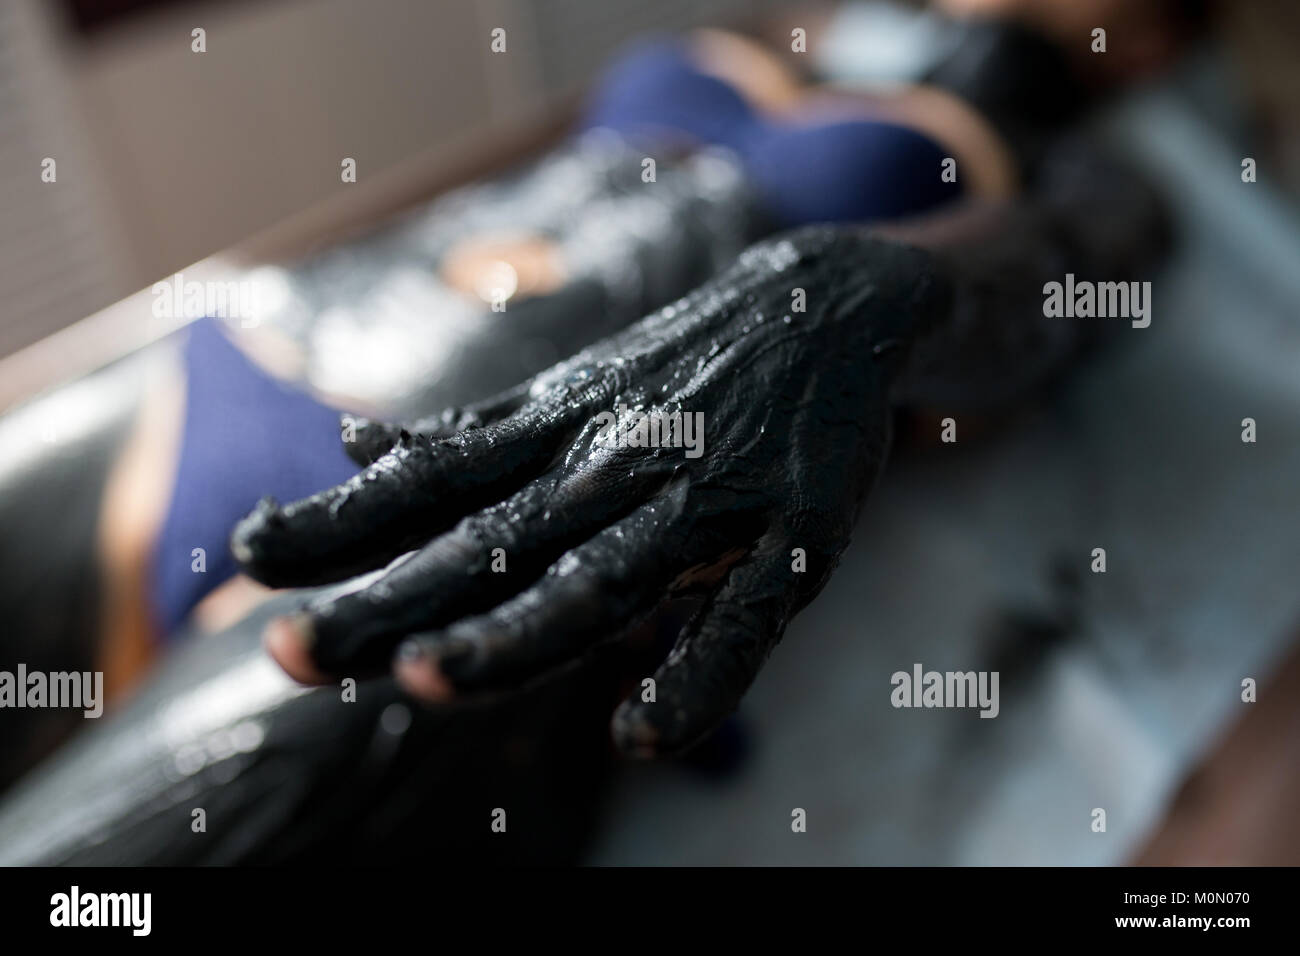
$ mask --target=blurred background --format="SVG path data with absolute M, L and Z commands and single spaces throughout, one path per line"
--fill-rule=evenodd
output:
M 1153 329 L 1030 408 L 1016 426 L 951 453 L 916 449 L 891 465 L 839 572 L 821 598 L 799 618 L 739 715 L 745 755 L 720 774 L 676 764 L 619 768 L 594 828 L 587 858 L 600 863 L 1300 863 L 1300 508 L 1300 66 L 1300 7 L 1288 0 L 1192 3 L 1198 28 L 1169 49 L 1128 49 L 1111 33 L 1124 81 L 1092 126 L 1159 185 L 1171 205 L 1179 246 L 1157 282 Z M 0 406 L 5 436 L 32 434 L 24 419 L 85 377 L 166 336 L 186 320 L 153 321 L 148 286 L 178 271 L 224 277 L 329 250 L 456 185 L 493 175 L 555 143 L 600 69 L 630 38 L 702 25 L 731 28 L 787 47 L 792 25 L 807 29 L 812 71 L 828 82 L 865 85 L 892 48 L 869 43 L 885 4 L 732 0 L 9 0 L 0 6 Z M 977 658 L 1004 671 L 1002 716 L 892 710 L 879 676 L 921 661 L 942 670 Z M 1083 38 L 1117 8 L 1104 0 L 952 0 L 947 12 L 1009 14 Z M 8 442 L 0 491 L 31 480 L 35 466 Z M 1083 555 L 1102 542 L 1110 548 L 1109 574 L 1088 575 Z M 809 809 L 808 834 L 791 840 L 789 807 Z M 494 57 L 487 39 L 493 28 L 506 28 L 511 56 Z M 1258 445 L 1237 440 L 1245 416 L 1261 422 Z M 1241 679 L 1259 680 L 1260 703 L 1242 704 Z M 1093 807 L 1108 808 L 1108 833 L 1089 830 Z M 39 178 L 44 158 L 57 159 L 57 189 Z M 356 158 L 357 183 L 340 183 L 341 158 Z M 1258 182 L 1241 181 L 1244 158 L 1257 161 Z M 205 30 L 206 53 L 191 52 L 194 29 Z
M 579 93 L 620 45 L 647 30 L 736 22 L 777 6 L 750 0 L 667 0 L 663 3 L 505 0 L 380 0 L 371 4 L 345 0 L 12 0 L 0 12 L 0 88 L 4 89 L 0 175 L 5 200 L 0 288 L 0 354 L 6 354 L 204 257 L 245 240 L 340 192 L 338 157 L 356 158 L 359 183 L 377 206 L 405 187 L 407 200 L 441 176 L 482 170 L 482 159 L 533 136 Z M 58 208 L 32 172 L 47 155 L 58 160 Z M 465 36 L 487 37 L 495 26 L 508 29 L 510 56 L 493 58 L 487 44 L 466 44 Z M 201 58 L 191 51 L 191 30 L 204 28 L 210 41 Z

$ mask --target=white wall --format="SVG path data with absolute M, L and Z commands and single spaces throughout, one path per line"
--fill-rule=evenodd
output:
M 0 272 L 0 355 L 34 338 L 37 325 L 51 331 L 309 207 L 364 190 L 399 169 L 417 166 L 427 176 L 492 152 L 583 86 L 616 45 L 635 33 L 749 16 L 765 5 L 759 0 L 349 0 L 242 0 L 136 17 L 83 41 L 73 36 L 39 0 L 4 0 L 22 9 L 30 48 L 63 93 L 58 110 L 45 101 L 36 109 L 50 124 L 85 143 L 67 173 L 84 193 L 62 212 L 66 227 L 94 246 L 103 277 L 88 292 L 53 309 L 6 316 L 4 278 Z M 50 147 L 31 141 L 18 165 L 35 170 Z M 357 159 L 358 185 L 340 182 L 340 162 L 345 156 Z M 490 52 L 491 30 L 506 28 L 507 54 Z M 191 30 L 205 29 L 207 52 L 193 53 Z M 8 237 L 0 215 L 0 244 Z

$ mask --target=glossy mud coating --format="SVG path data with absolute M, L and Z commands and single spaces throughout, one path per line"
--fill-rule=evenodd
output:
M 96 670 L 97 666 L 97 615 L 105 594 L 97 572 L 97 526 L 107 475 L 129 434 L 151 370 L 151 358 L 129 360 L 99 372 L 65 390 L 50 393 L 0 418 L 0 526 L 5 530 L 0 555 L 0 669 L 12 670 L 18 661 L 43 672 Z M 74 710 L 0 709 L 0 792 L 85 723 Z M 39 432 L 36 423 L 66 421 L 69 406 L 79 411 L 75 428 L 65 429 L 53 443 L 33 439 Z
M 754 246 L 729 270 L 689 296 L 534 378 L 517 411 L 445 438 L 415 429 L 348 483 L 284 508 L 266 502 L 235 531 L 233 548 L 256 578 L 281 586 L 306 585 L 380 567 L 414 547 L 419 549 L 360 590 L 308 604 L 315 661 L 329 675 L 385 667 L 401 638 L 417 632 L 458 688 L 493 688 L 533 677 L 621 631 L 653 609 L 686 573 L 739 552 L 729 579 L 657 674 L 659 705 L 619 717 L 621 743 L 680 749 L 733 709 L 793 612 L 818 591 L 845 545 L 863 497 L 886 454 L 889 425 L 888 385 L 901 357 L 904 338 L 947 312 L 947 294 L 925 252 L 865 236 L 814 228 Z M 681 448 L 612 447 L 595 442 L 597 414 L 621 405 L 666 415 L 704 413 L 704 455 L 688 459 Z M 793 574 L 794 548 L 806 553 L 807 571 Z M 507 572 L 492 570 L 493 550 L 507 554 Z M 807 311 L 791 308 L 799 288 Z
M 0 858 L 7 862 L 231 862 L 319 858 L 390 862 L 437 849 L 442 859 L 555 860 L 576 851 L 609 750 L 606 723 L 619 677 L 588 665 L 516 701 L 444 715 L 413 707 L 410 730 L 395 736 L 382 728 L 383 705 L 404 699 L 390 678 L 361 682 L 356 705 L 342 704 L 337 686 L 303 695 L 267 658 L 258 638 L 267 615 L 261 612 L 221 634 L 182 636 L 136 703 L 90 724 L 59 710 L 12 711 L 5 725 L 25 743 L 0 757 L 0 785 L 9 783 L 75 728 L 83 731 L 8 793 L 0 809 Z M 415 417 L 509 387 L 703 281 L 763 231 L 735 165 L 720 155 L 663 156 L 653 191 L 640 182 L 642 151 L 605 135 L 577 139 L 500 181 L 466 186 L 387 230 L 277 271 L 288 295 L 258 326 L 296 343 L 305 357 L 303 381 Z M 111 428 L 85 441 L 52 444 L 40 465 L 7 472 L 3 501 L 22 560 L 0 577 L 15 658 L 46 670 L 90 669 L 96 625 L 92 536 L 103 478 L 139 404 L 145 375 L 126 364 L 102 373 L 133 387 Z M 571 282 L 554 294 L 511 302 L 504 315 L 451 292 L 437 280 L 440 258 L 465 235 L 523 230 L 548 237 L 558 244 Z M 521 839 L 481 841 L 477 830 L 430 827 L 427 840 L 413 840 L 405 828 L 417 813 L 473 809 L 495 799 L 534 816 Z M 221 836 L 205 840 L 190 831 L 189 810 L 223 806 Z M 209 699 L 215 687 L 228 705 L 201 723 L 176 719 L 179 705 Z M 262 741 L 230 754 L 230 741 L 248 732 L 250 721 L 263 729 Z M 168 341 L 138 357 L 155 362 L 175 351 Z M 357 349 L 378 342 L 389 350 L 379 363 Z M 51 527 L 80 546 L 52 548 Z M 271 605 L 284 612 L 301 596 Z M 68 500 L 82 519 L 69 520 Z M 34 566 L 31 554 L 53 559 Z
M 789 618 L 824 580 L 885 450 L 890 402 L 1008 400 L 1067 366 L 1085 335 L 1042 320 L 1040 285 L 1065 273 L 1126 279 L 1159 249 L 1160 223 L 1152 193 L 1082 150 L 1021 204 L 973 220 L 973 230 L 942 222 L 909 238 L 929 254 L 853 234 L 810 233 L 761 245 L 736 270 L 620 338 L 567 361 L 498 401 L 464 407 L 402 431 L 378 426 L 354 451 L 361 460 L 379 454 L 381 478 L 299 505 L 263 509 L 241 532 L 249 558 L 287 579 L 328 579 L 353 558 L 330 540 L 338 527 L 361 543 L 359 564 L 378 567 L 401 546 L 402 521 L 383 526 L 390 539 L 373 542 L 357 513 L 383 501 L 448 530 L 446 548 L 465 548 L 458 584 L 496 531 L 524 542 L 509 557 L 511 595 L 496 604 L 485 576 L 461 598 L 417 574 L 368 592 L 366 578 L 325 592 L 280 597 L 229 632 L 189 641 L 127 711 L 101 720 L 15 789 L 0 807 L 0 863 L 564 861 L 579 853 L 609 753 L 606 719 L 616 699 L 660 665 L 657 710 L 625 705 L 614 718 L 619 739 L 634 751 L 660 750 L 690 738 L 734 702 Z M 304 599 L 324 614 L 381 623 L 367 638 L 321 624 L 320 650 L 383 669 L 404 628 L 384 622 L 381 609 L 398 617 L 404 591 L 482 608 L 424 632 L 468 687 L 504 686 L 566 654 L 575 665 L 483 704 L 433 709 L 414 706 L 387 676 L 359 681 L 357 703 L 342 703 L 338 684 L 308 691 L 293 685 L 266 657 L 257 637 L 270 614 L 291 612 Z M 750 547 L 669 654 L 611 666 L 627 645 L 600 643 L 623 624 L 597 634 L 577 617 L 636 613 L 653 600 L 640 576 L 674 584 L 703 552 L 732 554 L 733 541 Z M 620 393 L 657 406 L 675 399 L 705 412 L 706 456 L 691 462 L 677 449 L 595 449 L 581 410 Z M 528 645 L 516 639 L 529 626 L 557 623 L 520 596 L 552 594 L 567 626 Z M 520 480 L 475 524 L 471 495 L 507 483 L 506 473 Z M 546 565 L 542 553 L 568 541 L 567 525 L 587 555 Z M 807 284 L 808 312 L 785 321 L 795 277 Z M 807 537 L 808 572 L 793 575 L 787 542 Z M 411 535 L 431 575 L 451 555 Z M 490 834 L 488 812 L 499 805 L 510 812 L 510 836 Z M 426 479 L 465 489 L 465 497 L 435 499 Z M 589 535 L 588 507 L 616 517 Z M 208 810 L 208 834 L 190 829 L 195 806 Z M 479 394 L 510 386 L 484 373 Z M 409 705 L 409 723 L 391 720 L 393 704 Z M 516 509 L 493 507 L 528 489 Z M 527 416 L 529 428 L 500 420 Z
M 0 806 L 0 865 L 185 865 L 306 863 L 557 863 L 577 861 L 610 761 L 605 722 L 618 678 L 609 661 L 595 660 L 538 688 L 486 706 L 440 711 L 413 706 L 390 678 L 361 682 L 353 702 L 345 702 L 339 685 L 309 690 L 293 684 L 266 655 L 259 634 L 270 613 L 288 609 L 292 599 L 281 597 L 222 635 L 195 635 L 170 655 L 161 673 L 121 711 L 90 725 L 6 795 Z M 508 810 L 508 833 L 491 833 L 491 810 L 499 806 Z M 196 809 L 204 810 L 204 829 L 196 829 Z
M 450 406 L 477 401 L 526 379 L 586 345 L 620 329 L 714 275 L 748 245 L 768 232 L 740 170 L 726 154 L 706 152 L 674 156 L 648 144 L 639 148 L 609 133 L 593 130 L 505 177 L 459 188 L 379 233 L 332 248 L 296 265 L 258 272 L 267 277 L 267 304 L 257 326 L 291 342 L 301 357 L 301 382 L 324 393 L 346 396 L 365 407 L 404 417 L 426 415 Z M 564 284 L 546 295 L 510 295 L 504 312 L 494 312 L 487 301 L 446 281 L 444 265 L 472 240 L 525 240 L 544 244 L 553 254 Z M 656 182 L 642 183 L 642 158 L 658 156 Z
M 656 754 L 686 748 L 733 710 L 794 614 L 820 591 L 846 545 L 860 507 L 888 452 L 891 404 L 905 397 L 1007 401 L 1044 381 L 1099 333 L 1042 316 L 1042 283 L 1066 271 L 1105 277 L 1130 275 L 1161 246 L 1160 204 L 1129 175 L 1076 148 L 1052 169 L 1045 199 L 995 211 L 971 238 L 950 223 L 913 236 L 932 249 L 882 239 L 862 229 L 814 227 L 762 241 L 713 281 L 494 402 L 401 429 L 367 429 L 370 454 L 395 438 L 394 445 L 343 486 L 283 507 L 266 501 L 235 530 L 232 546 L 250 574 L 276 587 L 314 584 L 392 565 L 357 589 L 310 603 L 298 620 L 319 669 L 329 675 L 382 671 L 403 639 L 415 635 L 404 656 L 434 668 L 463 692 L 518 686 L 618 635 L 708 566 L 727 565 L 725 576 L 655 674 L 657 701 L 628 700 L 613 718 L 614 739 L 627 751 Z M 704 413 L 704 455 L 689 460 L 680 448 L 611 447 L 595 442 L 597 414 L 625 405 L 651 414 Z M 493 569 L 493 556 L 505 553 L 509 570 Z

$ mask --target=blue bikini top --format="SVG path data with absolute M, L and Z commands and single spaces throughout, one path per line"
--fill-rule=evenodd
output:
M 849 222 L 888 219 L 925 211 L 961 196 L 961 185 L 941 179 L 945 151 L 926 136 L 907 127 L 873 120 L 781 121 L 761 116 L 726 82 L 698 70 L 681 43 L 669 40 L 636 45 L 606 73 L 584 115 L 584 127 L 607 127 L 629 136 L 661 141 L 666 138 L 729 148 L 737 154 L 767 210 L 782 225 L 791 226 L 816 222 Z
M 639 48 L 621 60 L 607 76 L 588 112 L 586 125 L 611 127 L 630 136 L 644 134 L 728 147 L 737 153 L 772 218 L 787 225 L 829 221 L 866 221 L 922 211 L 959 195 L 957 184 L 940 181 L 942 151 L 928 139 L 902 126 L 868 121 L 784 124 L 763 120 L 730 86 L 695 69 L 679 45 L 661 43 Z M 358 470 L 342 451 L 337 411 L 264 373 L 225 337 L 218 322 L 206 319 L 191 327 L 185 355 L 188 390 L 184 435 L 175 488 L 153 560 L 153 607 L 160 632 L 173 634 L 199 599 L 238 570 L 226 544 L 231 525 L 267 493 L 287 502 L 344 481 Z M 200 572 L 195 557 L 201 547 L 206 563 Z

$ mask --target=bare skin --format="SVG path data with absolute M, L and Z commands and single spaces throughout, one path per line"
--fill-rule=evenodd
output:
M 973 196 L 994 200 L 1010 199 L 1019 185 L 1014 158 L 988 121 L 960 98 L 942 90 L 918 85 L 904 86 L 877 93 L 807 85 L 778 58 L 762 46 L 732 33 L 703 29 L 690 34 L 690 45 L 697 68 L 732 85 L 755 109 L 771 117 L 799 122 L 814 114 L 824 119 L 838 114 L 845 119 L 871 119 L 911 127 L 951 151 L 962 172 L 962 179 Z
M 407 690 L 430 699 L 518 687 L 620 635 L 703 569 L 723 565 L 726 574 L 655 674 L 657 701 L 626 700 L 613 717 L 614 740 L 629 753 L 654 754 L 686 748 L 733 710 L 794 615 L 820 592 L 847 543 L 858 512 L 888 453 L 891 404 L 901 396 L 1016 398 L 1067 363 L 1090 333 L 1086 328 L 1042 316 L 1042 283 L 1067 272 L 1113 279 L 1129 276 L 1160 250 L 1162 230 L 1157 202 L 1131 179 L 1073 148 L 1036 201 L 984 208 L 909 228 L 907 245 L 859 228 L 813 227 L 755 245 L 729 270 L 694 293 L 491 402 L 406 427 L 369 425 L 358 436 L 354 457 L 378 456 L 350 482 L 286 507 L 267 500 L 235 529 L 231 546 L 249 574 L 273 587 L 318 584 L 389 566 L 363 587 L 320 598 L 268 629 L 269 650 L 291 675 L 308 683 L 395 668 Z M 623 405 L 662 413 L 703 411 L 707 424 L 704 454 L 688 459 L 680 448 L 608 447 L 596 442 L 598 413 Z M 806 312 L 791 309 L 795 289 L 804 290 Z M 508 557 L 504 574 L 491 567 L 498 552 Z
M 161 385 L 149 403 L 105 490 L 100 533 L 100 557 L 107 582 L 101 657 L 112 698 L 124 693 L 141 678 L 155 658 L 160 641 L 150 616 L 148 571 L 151 551 L 164 519 L 174 477 L 172 468 L 181 438 L 184 384 L 179 378 Z M 731 84 L 757 109 L 775 118 L 796 119 L 812 110 L 823 116 L 838 113 L 854 118 L 871 117 L 914 127 L 951 149 L 973 194 L 986 199 L 1007 199 L 1015 190 L 1014 163 L 994 131 L 973 109 L 945 92 L 914 87 L 876 96 L 809 86 L 762 46 L 734 34 L 713 30 L 697 30 L 688 39 L 698 67 Z M 439 270 L 442 281 L 466 296 L 489 301 L 498 291 L 513 302 L 553 292 L 569 278 L 553 241 L 528 232 L 469 236 L 446 255 Z M 205 630 L 219 630 L 266 599 L 269 590 L 243 575 L 216 588 L 196 609 L 196 622 Z M 272 374 L 289 381 L 301 381 L 303 357 L 292 343 L 267 329 L 239 340 L 250 359 Z M 357 402 L 338 396 L 318 396 L 341 407 L 358 408 Z M 296 660 L 288 643 L 276 640 L 285 660 Z M 300 660 L 299 673 L 310 673 Z
M 149 603 L 149 571 L 153 548 L 162 528 L 175 479 L 185 407 L 185 384 L 179 366 L 154 386 L 104 487 L 96 545 L 104 582 L 97 668 L 105 674 L 106 696 L 115 702 L 130 692 L 157 659 L 162 636 L 157 634 Z M 540 236 L 514 235 L 469 239 L 452 250 L 442 268 L 443 281 L 467 296 L 488 298 L 489 284 L 507 272 L 514 282 L 505 295 L 513 301 L 552 291 L 565 279 L 551 244 Z M 213 590 L 194 608 L 194 621 L 202 631 L 215 634 L 234 623 L 268 598 L 271 590 L 244 575 L 238 575 Z M 287 381 L 301 381 L 303 356 L 291 342 L 267 329 L 240 336 L 236 343 L 264 371 Z M 340 407 L 358 408 L 357 400 L 314 392 L 317 398 Z
M 1130 272 L 1151 232 L 1149 202 L 1124 195 L 1121 178 L 1066 170 L 1049 199 L 987 206 L 894 230 L 905 246 L 858 228 L 809 230 L 758 245 L 731 270 L 694 294 L 497 399 L 403 428 L 371 424 L 349 449 L 367 469 L 346 485 L 284 508 L 267 502 L 237 528 L 232 545 L 251 575 L 270 588 L 325 583 L 376 569 L 412 552 L 365 588 L 318 601 L 267 628 L 268 649 L 292 676 L 311 684 L 393 667 L 410 691 L 429 700 L 519 686 L 624 633 L 668 595 L 702 588 L 703 571 L 725 576 L 656 676 L 659 707 L 627 702 L 613 722 L 618 743 L 635 754 L 667 752 L 687 747 L 733 709 L 790 620 L 824 586 L 888 451 L 890 406 L 897 400 L 941 405 L 956 398 L 1012 400 L 1072 356 L 1083 336 L 1076 327 L 1042 323 L 1040 285 L 1069 271 L 1112 279 Z M 693 460 L 677 449 L 596 446 L 594 415 L 620 406 L 706 414 L 707 452 Z M 240 583 L 210 600 L 237 614 L 266 594 Z M 508 573 L 491 570 L 495 548 L 507 554 Z M 792 310 L 794 289 L 804 290 L 807 312 Z M 1115 214 L 1098 215 L 1109 198 Z
M 148 567 L 153 545 L 162 526 L 172 485 L 184 412 L 184 389 L 178 370 L 155 388 L 154 399 L 145 403 L 131 435 L 105 483 L 97 537 L 98 559 L 103 570 L 102 625 L 97 666 L 105 675 L 105 693 L 112 702 L 131 690 L 155 659 L 158 645 L 148 607 Z

